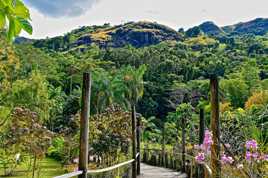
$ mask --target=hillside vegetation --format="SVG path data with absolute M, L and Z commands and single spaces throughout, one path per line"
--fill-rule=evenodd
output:
M 92 154 L 106 160 L 101 164 L 95 163 L 91 166 L 95 168 L 106 167 L 125 160 L 129 155 L 131 135 L 129 118 L 134 105 L 142 120 L 142 139 L 145 144 L 152 144 L 161 143 L 175 146 L 182 140 L 181 133 L 181 119 L 187 116 L 186 127 L 186 133 L 187 149 L 193 149 L 193 145 L 198 144 L 199 110 L 203 108 L 205 115 L 205 126 L 209 129 L 211 108 L 210 104 L 209 79 L 217 76 L 220 81 L 220 101 L 221 137 L 224 144 L 231 144 L 230 151 L 237 156 L 237 161 L 245 166 L 245 171 L 252 170 L 247 168 L 248 163 L 245 159 L 245 141 L 253 139 L 258 140 L 260 153 L 267 153 L 268 89 L 268 33 L 267 19 L 254 19 L 256 20 L 225 27 L 219 27 L 210 21 L 187 30 L 182 29 L 178 31 L 157 23 L 145 22 L 131 22 L 116 26 L 108 25 L 82 27 L 58 37 L 36 40 L 17 38 L 15 45 L 11 45 L 1 36 L 0 43 L 0 167 L 5 167 L 5 175 L 12 175 L 15 163 L 14 156 L 19 152 L 24 156 L 31 159 L 22 160 L 30 164 L 33 159 L 41 160 L 45 157 L 52 157 L 65 165 L 74 165 L 78 155 L 79 119 L 81 93 L 82 73 L 90 71 L 92 75 L 91 112 L 91 121 L 89 138 Z M 262 177 L 266 170 L 262 163 L 256 161 L 255 177 Z M 231 173 L 229 167 L 225 167 L 224 173 Z M 244 176 L 237 174 L 230 177 Z M 234 169 L 235 174 L 239 170 Z

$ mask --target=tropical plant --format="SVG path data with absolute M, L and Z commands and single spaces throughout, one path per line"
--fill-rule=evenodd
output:
M 7 40 L 12 41 L 14 37 L 15 37 L 20 34 L 21 30 L 23 30 L 30 34 L 32 34 L 32 27 L 29 21 L 30 19 L 30 15 L 29 11 L 26 6 L 25 6 L 21 0 L 1 0 L 0 3 L 0 29 L 1 29 L 5 28 L 6 24 L 8 24 L 7 35 Z

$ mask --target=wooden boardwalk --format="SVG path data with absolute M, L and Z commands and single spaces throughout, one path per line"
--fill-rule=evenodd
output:
M 176 172 L 170 169 L 159 167 L 152 166 L 142 163 L 141 164 L 141 175 L 137 177 L 140 178 L 187 178 L 186 174 L 183 174 L 179 172 Z

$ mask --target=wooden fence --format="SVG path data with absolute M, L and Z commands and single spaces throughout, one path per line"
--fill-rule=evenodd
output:
M 91 170 L 87 170 L 87 175 L 91 175 L 103 173 L 107 172 L 112 171 L 119 168 L 132 164 L 134 161 L 135 163 L 135 159 L 131 159 L 131 160 L 126 161 L 109 167 L 101 169 Z M 83 171 L 74 171 L 76 172 L 69 173 L 62 175 L 54 177 L 55 178 L 70 178 L 84 174 L 83 173 Z M 140 155 L 141 154 L 137 153 L 136 157 L 137 159 Z

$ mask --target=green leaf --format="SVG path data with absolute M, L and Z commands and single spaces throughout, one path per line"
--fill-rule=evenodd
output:
M 25 31 L 30 34 L 32 34 L 33 30 L 31 25 L 30 22 L 22 18 L 17 18 L 18 22 L 19 21 L 21 28 Z
M 20 17 L 26 19 L 30 19 L 30 13 L 26 6 L 19 0 L 16 0 L 15 3 L 14 10 L 14 14 L 18 17 Z
M 4 13 L 0 11 L 0 29 L 4 28 L 6 21 L 6 19 Z
M 14 19 L 15 26 L 14 31 L 14 37 L 19 35 L 21 31 L 22 27 L 22 26 L 19 20 L 17 19 L 18 18 Z
M 4 8 L 4 3 L 0 0 L 0 9 Z
M 11 42 L 13 39 L 15 35 L 14 36 L 15 32 L 15 22 L 13 18 L 10 18 L 9 21 L 9 26 L 7 36 L 8 41 Z
M 7 37 L 8 41 L 10 41 L 11 42 L 15 36 L 17 36 L 21 31 L 22 27 L 19 20 L 15 18 L 10 18 L 9 21 L 9 25 Z

